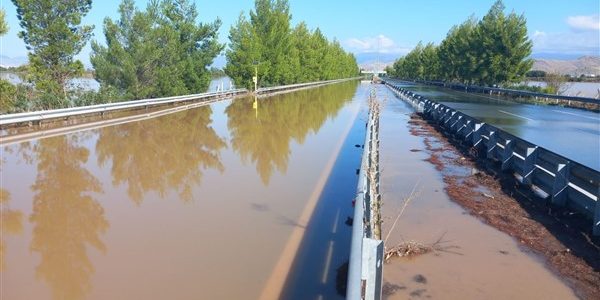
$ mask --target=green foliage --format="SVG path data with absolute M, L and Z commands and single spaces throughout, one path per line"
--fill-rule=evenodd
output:
M 551 87 L 534 86 L 530 86 L 525 84 L 519 84 L 517 85 L 513 85 L 506 87 L 510 89 L 511 89 L 527 91 L 539 93 L 553 94 L 557 91 Z
M 259 86 L 270 86 L 303 82 L 349 77 L 358 74 L 358 68 L 354 56 L 345 52 L 337 41 L 329 42 L 318 28 L 311 32 L 305 23 L 301 22 L 293 29 L 290 24 L 291 18 L 288 0 L 255 0 L 255 10 L 250 12 L 249 19 L 242 13 L 235 25 L 231 27 L 229 37 L 230 41 L 229 48 L 226 52 L 228 62 L 225 71 L 234 81 L 237 85 L 249 88 L 253 87 L 252 77 L 258 72 Z
M 4 9 L 0 9 L 0 36 L 1 36 L 7 33 L 9 28 L 5 20 L 5 13 Z
M 440 78 L 450 81 L 457 81 L 467 83 L 473 81 L 474 69 L 478 62 L 475 51 L 478 49 L 474 39 L 474 33 L 477 26 L 477 20 L 472 16 L 461 24 L 452 28 L 449 32 L 447 36 L 442 42 L 439 47 L 438 56 L 440 63 Z
M 218 19 L 210 24 L 196 23 L 198 14 L 195 4 L 187 0 L 171 0 L 151 1 L 145 11 L 140 11 L 135 8 L 133 0 L 123 0 L 119 7 L 120 18 L 116 22 L 107 17 L 104 21 L 104 30 L 107 47 L 92 41 L 92 52 L 91 61 L 96 71 L 95 76 L 103 88 L 109 88 L 117 92 L 118 98 L 125 99 L 137 99 L 205 92 L 211 79 L 211 73 L 207 68 L 224 47 L 217 40 L 218 29 L 221 23 Z
M 61 1 L 43 0 L 11 0 L 17 8 L 17 15 L 23 30 L 19 32 L 19 36 L 23 39 L 29 51 L 30 77 L 36 88 L 45 100 L 56 98 L 43 106 L 51 108 L 64 102 L 67 97 L 66 85 L 68 80 L 83 73 L 83 64 L 79 61 L 74 59 L 75 55 L 80 52 L 91 36 L 93 27 L 80 25 L 82 19 L 91 9 L 91 0 L 65 0 Z
M 545 71 L 537 70 L 532 70 L 526 73 L 526 77 L 535 78 L 542 78 L 546 76 L 546 72 Z M 583 77 L 583 74 L 582 75 Z
M 33 99 L 34 91 L 32 87 L 22 84 L 14 85 L 9 82 L 5 80 L 0 80 L 0 113 L 12 113 L 19 112 L 28 111 L 34 103 Z
M 214 67 L 210 67 L 210 73 L 212 78 L 218 78 L 226 76 L 224 70 Z
M 0 113 L 6 113 L 11 111 L 14 105 L 15 99 L 14 100 L 14 96 L 16 93 L 16 87 L 9 82 L 5 80 L 0 80 Z
M 430 43 L 423 47 L 421 43 L 405 56 L 394 63 L 393 75 L 409 79 L 456 81 L 469 84 L 492 85 L 513 83 L 522 81 L 527 71 L 531 68 L 533 61 L 528 58 L 531 53 L 532 44 L 527 35 L 526 20 L 523 15 L 518 15 L 513 12 L 505 16 L 503 1 L 497 0 L 482 20 L 478 21 L 473 17 L 461 24 L 452 28 L 438 48 Z

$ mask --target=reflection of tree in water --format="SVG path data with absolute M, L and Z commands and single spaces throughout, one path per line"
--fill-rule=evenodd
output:
M 23 216 L 22 212 L 16 210 L 12 210 L 8 207 L 8 203 L 10 200 L 10 193 L 6 189 L 0 188 L 0 214 L 2 237 L 6 234 L 18 234 L 22 233 L 23 227 Z M 3 239 L 0 239 L 0 271 L 3 271 L 6 265 L 5 258 L 5 243 Z
M 99 163 L 112 162 L 112 168 L 113 184 L 127 183 L 129 197 L 138 204 L 142 202 L 144 193 L 150 191 L 157 191 L 162 198 L 169 189 L 177 189 L 181 198 L 185 201 L 192 201 L 192 187 L 200 184 L 204 170 L 211 168 L 223 171 L 223 166 L 220 160 L 220 150 L 226 147 L 225 141 L 217 135 L 210 125 L 212 109 L 206 106 L 162 117 L 105 128 L 101 131 L 96 147 Z
M 105 218 L 103 208 L 89 193 L 102 192 L 100 183 L 84 166 L 88 159 L 89 150 L 83 147 L 77 146 L 77 136 L 62 136 L 54 138 L 42 139 L 33 146 L 33 152 L 37 159 L 37 178 L 31 189 L 35 192 L 32 213 L 29 220 L 34 226 L 30 248 L 34 252 L 38 252 L 42 258 L 36 269 L 37 275 L 49 284 L 53 293 L 54 299 L 83 299 L 91 289 L 90 278 L 94 272 L 94 268 L 86 252 L 86 248 L 90 246 L 105 252 L 105 247 L 99 236 L 110 226 Z
M 334 84 L 319 88 L 306 90 L 264 98 L 258 100 L 258 111 L 256 115 L 253 106 L 253 99 L 241 99 L 233 101 L 226 109 L 228 117 L 228 125 L 232 138 L 231 144 L 234 150 L 239 153 L 245 164 L 249 161 L 256 164 L 256 169 L 265 185 L 268 185 L 272 174 L 275 169 L 282 173 L 286 173 L 290 152 L 290 143 L 292 138 L 301 145 L 309 132 L 316 133 L 328 118 L 333 118 L 346 102 L 352 99 L 358 85 L 354 81 L 338 84 Z

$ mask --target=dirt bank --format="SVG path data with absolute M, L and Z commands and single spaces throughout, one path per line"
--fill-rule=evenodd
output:
M 472 215 L 515 238 L 524 249 L 539 255 L 544 258 L 547 266 L 573 288 L 578 297 L 585 299 L 600 299 L 600 239 L 591 236 L 589 221 L 584 221 L 582 217 L 571 212 L 548 208 L 531 193 L 528 188 L 519 186 L 510 174 L 502 173 L 494 166 L 476 159 L 477 154 L 474 150 L 463 147 L 457 142 L 453 142 L 438 131 L 435 127 L 416 115 L 412 115 L 409 122 L 411 134 L 424 137 L 426 149 L 430 157 L 426 160 L 433 164 L 442 173 L 446 191 L 450 198 L 465 208 Z

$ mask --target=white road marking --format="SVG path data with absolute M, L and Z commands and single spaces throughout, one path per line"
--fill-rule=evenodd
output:
M 333 234 L 337 233 L 337 227 L 339 219 L 340 213 L 340 211 L 339 208 L 336 214 L 336 216 L 333 223 L 332 232 Z
M 567 112 L 562 111 L 558 110 L 552 110 L 552 111 L 565 114 L 571 115 L 584 118 L 590 119 L 598 121 L 600 121 L 600 117 L 598 118 L 591 117 L 585 116 L 579 114 Z
M 522 116 L 508 112 L 501 110 L 497 110 L 502 113 L 503 113 L 517 117 L 530 121 L 534 122 L 535 120 Z
M 328 272 L 330 267 L 333 251 L 333 241 L 329 241 L 328 248 L 328 250 L 326 260 L 324 271 L 322 275 L 321 282 L 323 284 L 327 283 Z

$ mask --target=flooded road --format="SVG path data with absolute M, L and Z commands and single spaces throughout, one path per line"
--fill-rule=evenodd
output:
M 524 104 L 514 102 L 505 97 L 461 92 L 439 87 L 408 84 L 402 84 L 403 87 L 430 99 L 446 105 L 473 117 L 502 129 L 516 136 L 554 152 L 589 167 L 600 171 L 600 114 L 596 112 L 557 106 Z
M 542 259 L 525 252 L 512 237 L 484 224 L 451 200 L 446 193 L 442 175 L 429 161 L 424 137 L 412 135 L 409 129 L 410 114 L 414 112 L 409 105 L 393 96 L 386 87 L 378 87 L 378 98 L 387 100 L 381 113 L 380 128 L 380 161 L 382 168 L 381 189 L 383 196 L 383 237 L 389 235 L 386 245 L 388 249 L 403 242 L 413 241 L 427 245 L 435 244 L 439 239 L 442 249 L 409 258 L 393 258 L 391 262 L 384 265 L 385 290 L 388 299 L 417 299 L 421 298 L 446 299 L 577 299 L 571 289 L 543 265 Z M 403 209 L 405 199 L 409 198 L 413 189 L 417 195 L 410 200 L 392 230 L 394 221 Z M 439 147 L 431 137 L 427 137 L 429 143 Z
M 352 196 L 357 184 L 351 180 L 330 180 L 341 168 L 360 160 L 360 153 L 347 138 L 361 136 L 360 113 L 368 89 L 353 81 L 266 98 L 230 100 L 154 118 L 60 136 L 46 138 L 2 147 L 2 208 L 1 267 L 2 299 L 244 299 L 267 298 L 297 287 L 327 298 L 335 297 L 335 272 L 320 267 L 314 278 L 326 277 L 327 288 L 296 285 L 287 272 L 297 264 L 296 259 L 307 253 L 305 232 L 314 232 L 314 213 L 322 213 L 324 204 L 340 195 L 324 193 L 347 188 Z M 345 210 L 334 223 L 341 238 L 335 248 L 345 249 L 351 227 L 344 226 Z M 342 257 L 330 258 L 331 269 L 337 268 Z

